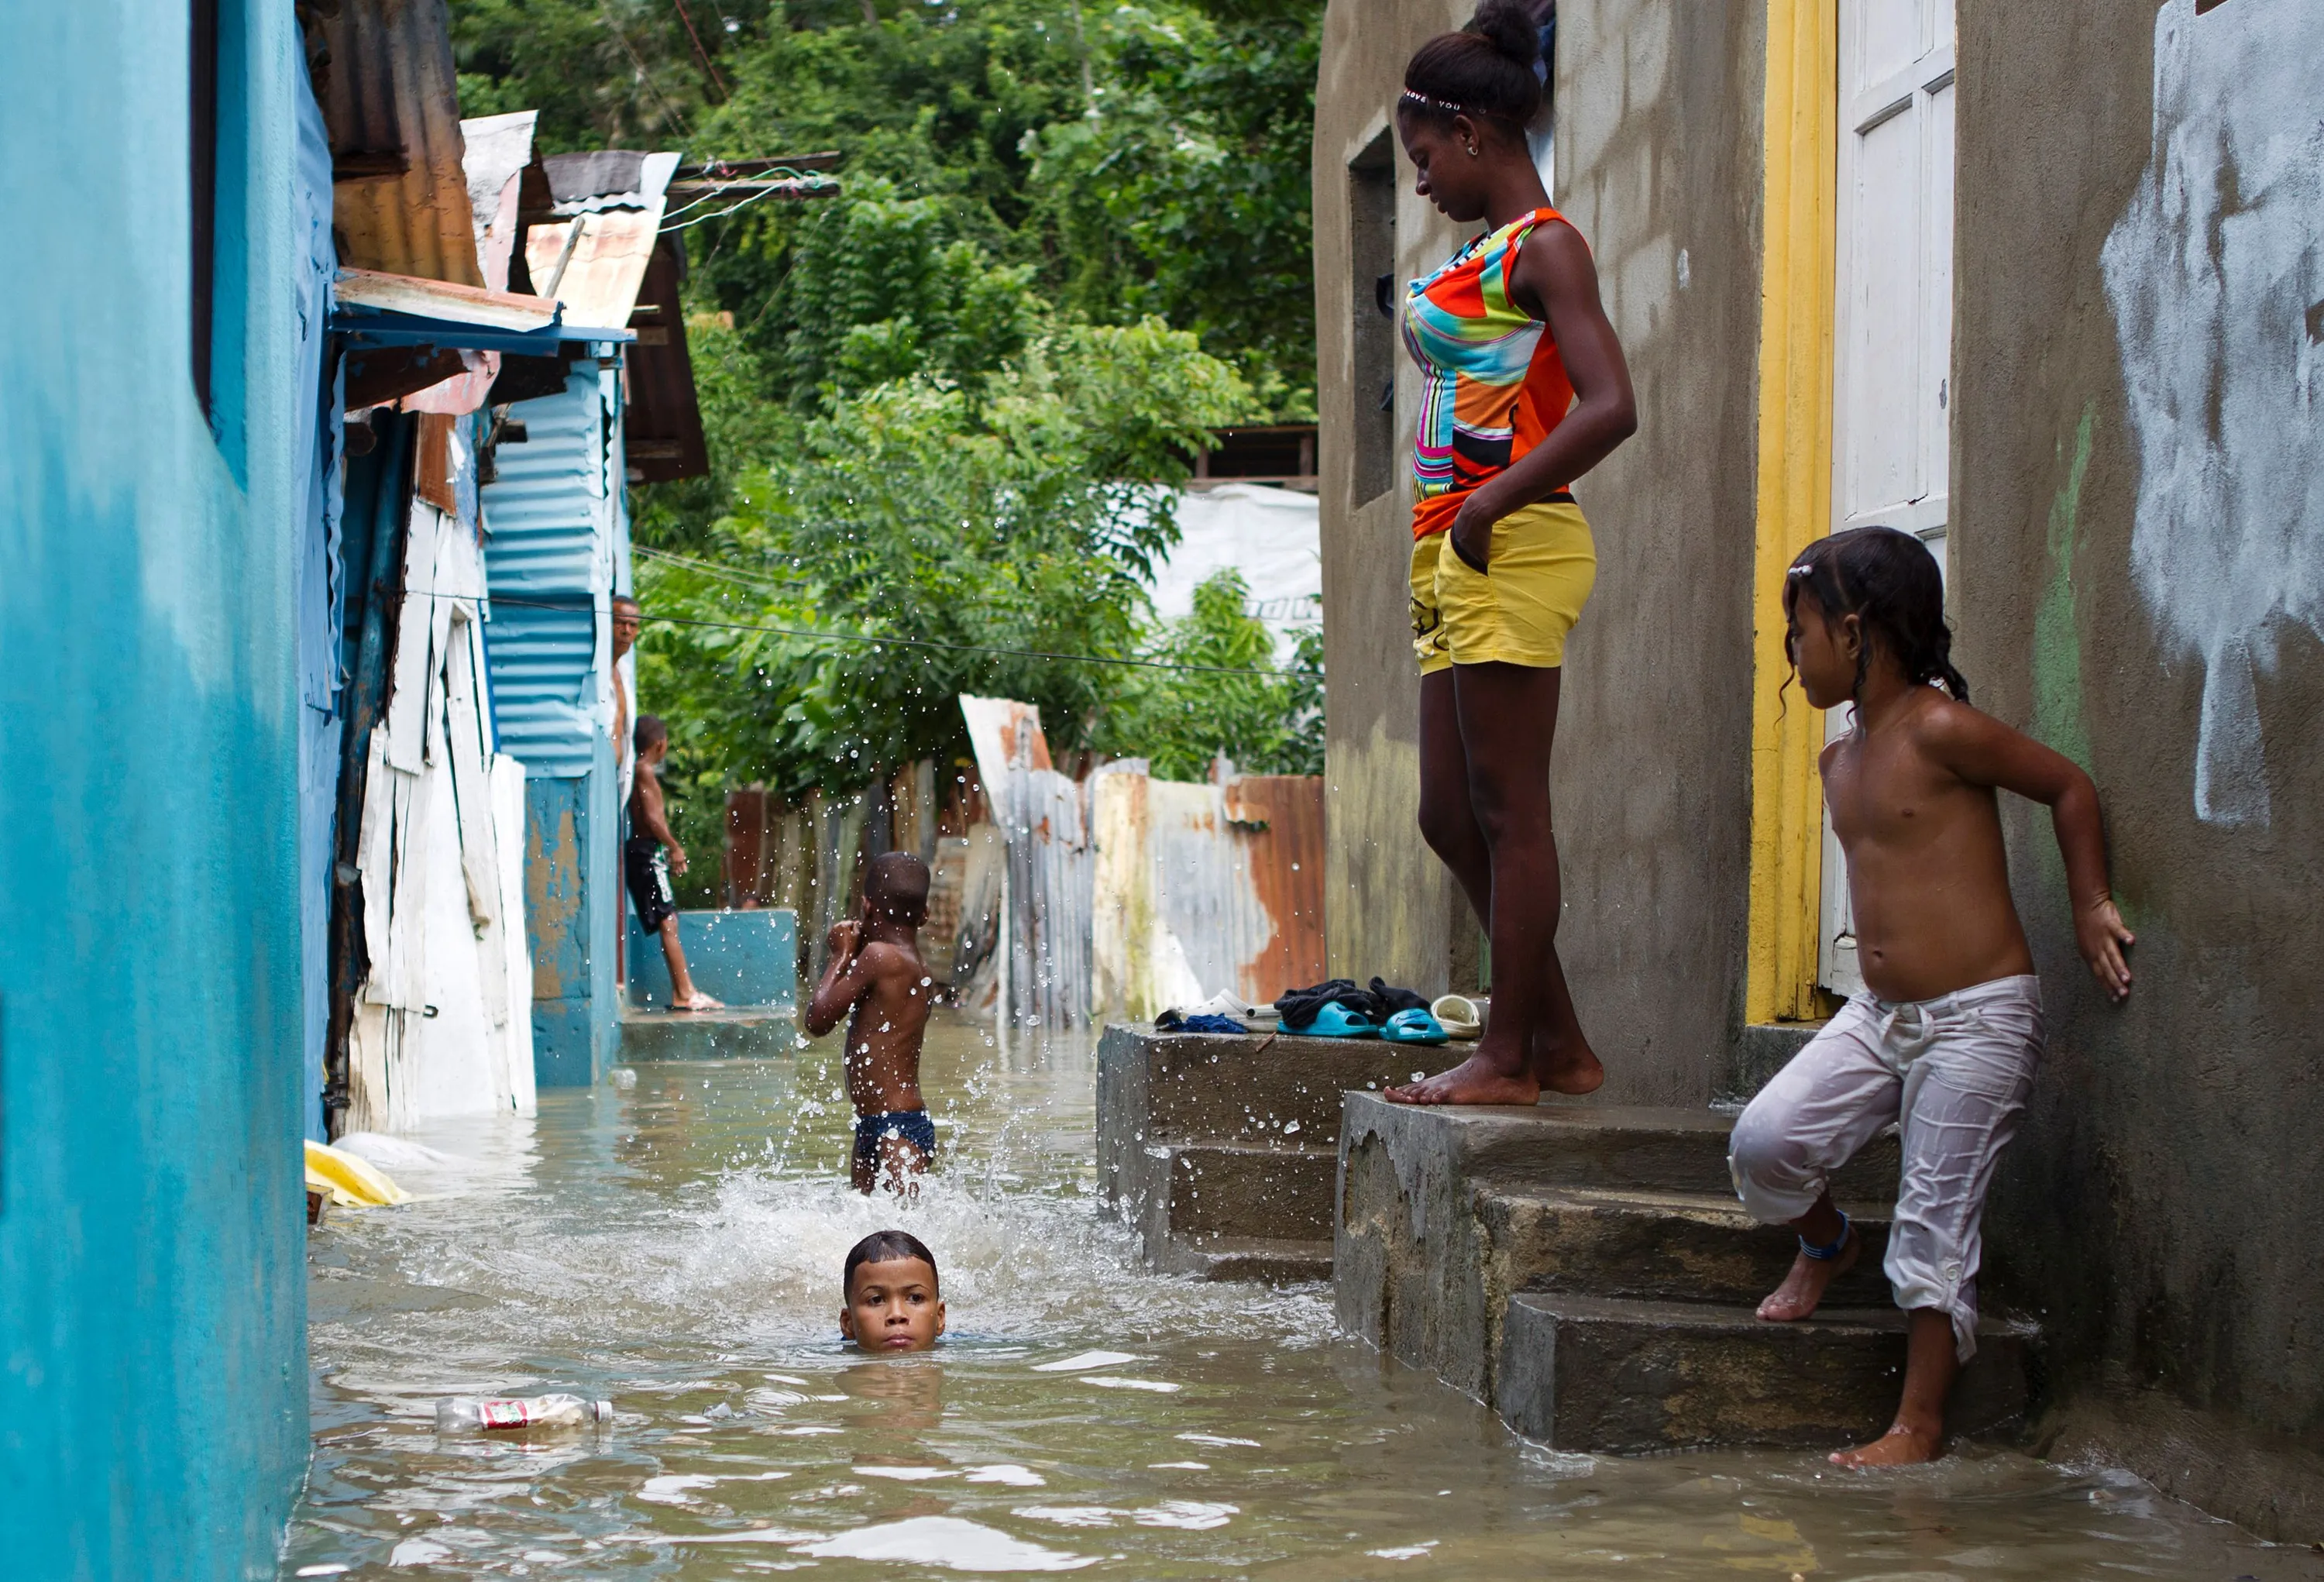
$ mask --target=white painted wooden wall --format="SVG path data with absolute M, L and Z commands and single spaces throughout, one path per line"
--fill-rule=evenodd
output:
M 1838 207 L 1832 532 L 1880 524 L 1914 532 L 1946 564 L 1953 227 L 1955 20 L 1953 0 L 1840 0 Z M 1826 816 L 1819 980 L 1838 994 L 1861 990 L 1843 857 Z M 1847 730 L 1849 708 L 1827 714 L 1827 741 Z
M 474 535 L 456 520 L 418 500 L 411 506 L 390 706 L 372 736 L 358 850 L 370 972 L 359 993 L 350 1042 L 350 1131 L 401 1133 L 442 1117 L 533 1113 L 535 1098 L 530 1028 L 531 974 L 521 911 L 524 834 L 523 765 L 493 750 L 480 619 L 484 569 Z

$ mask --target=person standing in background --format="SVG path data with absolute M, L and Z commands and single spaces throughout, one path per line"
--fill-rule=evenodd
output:
M 628 685 L 622 670 L 622 661 L 632 651 L 641 625 L 641 608 L 637 600 L 630 596 L 615 595 L 611 602 L 612 665 L 611 683 L 615 705 L 612 735 L 616 760 L 617 780 L 622 802 L 626 805 L 632 793 L 634 760 L 632 745 L 631 707 Z
M 671 1010 L 683 1013 L 724 1008 L 723 1004 L 696 988 L 690 976 L 679 935 L 679 922 L 670 878 L 673 872 L 682 876 L 689 864 L 687 854 L 669 827 L 658 771 L 668 756 L 669 740 L 667 726 L 657 716 L 641 716 L 635 726 L 636 776 L 629 807 L 632 832 L 624 847 L 625 879 L 642 930 L 659 937 L 671 984 Z

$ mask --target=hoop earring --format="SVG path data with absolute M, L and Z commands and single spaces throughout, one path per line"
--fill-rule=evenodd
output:
M 1470 157 L 1474 158 L 1479 156 L 1479 147 L 1473 143 L 1467 146 L 1467 153 Z

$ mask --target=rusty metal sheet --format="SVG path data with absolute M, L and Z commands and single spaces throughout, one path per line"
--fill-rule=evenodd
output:
M 1011 766 L 1047 770 L 1055 768 L 1036 706 L 1011 699 L 981 698 L 964 694 L 959 698 L 981 777 L 989 790 L 1003 769 Z
M 1093 777 L 1092 997 L 1096 1014 L 1146 1019 L 1170 1006 L 1194 1004 L 1223 991 L 1261 1003 L 1323 977 L 1322 782 L 1316 777 L 1247 777 L 1224 786 L 1153 780 L 1133 766 L 1113 765 Z
M 1272 1001 L 1286 989 L 1315 984 L 1326 978 L 1324 906 L 1325 814 L 1323 782 L 1320 776 L 1243 776 L 1223 787 L 1224 809 L 1242 878 L 1251 901 L 1270 924 L 1269 936 L 1238 965 L 1239 993 L 1253 1001 Z
M 541 298 L 429 278 L 351 266 L 338 269 L 333 285 L 334 304 L 342 310 L 389 313 L 521 335 L 548 329 L 558 321 L 555 304 Z
M 483 287 L 464 162 L 455 68 L 445 0 L 344 0 L 333 14 L 317 14 L 315 25 L 325 49 L 313 65 L 316 93 L 324 111 L 334 162 L 334 226 L 341 239 L 343 263 L 360 267 Z

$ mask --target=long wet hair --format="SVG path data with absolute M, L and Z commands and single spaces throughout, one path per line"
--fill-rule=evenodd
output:
M 1912 684 L 1941 683 L 1956 700 L 1969 702 L 1970 689 L 1950 658 L 1952 635 L 1944 617 L 1942 578 L 1934 557 L 1914 535 L 1884 526 L 1871 526 L 1827 536 L 1806 546 L 1791 565 L 1784 586 L 1783 606 L 1788 626 L 1804 593 L 1829 624 L 1852 615 L 1858 617 L 1863 633 L 1852 695 L 1860 698 L 1875 643 L 1894 655 Z M 1787 634 L 1785 653 L 1796 670 L 1796 644 Z
M 1463 114 L 1477 121 L 1497 121 L 1520 140 L 1543 103 L 1543 83 L 1537 69 L 1541 60 L 1541 23 L 1526 0 L 1483 0 L 1464 30 L 1438 35 L 1421 46 L 1408 62 L 1399 113 L 1433 119 L 1448 126 L 1454 116 Z
M 875 1232 L 861 1240 L 847 1254 L 843 1271 L 843 1291 L 844 1300 L 852 1302 L 853 1276 L 861 1264 L 911 1259 L 926 1263 L 940 1288 L 936 1263 L 932 1253 L 918 1238 L 902 1230 L 888 1229 Z

